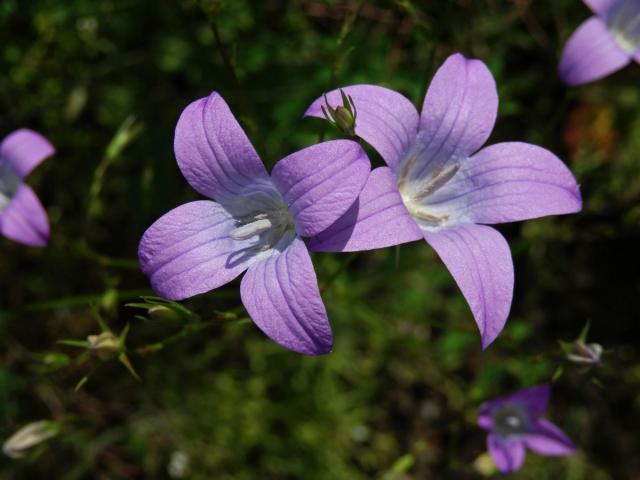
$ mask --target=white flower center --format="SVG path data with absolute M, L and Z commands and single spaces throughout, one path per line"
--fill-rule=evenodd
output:
M 496 434 L 497 433 L 503 437 L 525 433 L 529 430 L 532 422 L 530 417 L 525 408 L 514 403 L 509 403 L 495 410 L 492 415 L 494 421 Z
M 295 229 L 293 220 L 281 196 L 274 190 L 261 190 L 252 192 L 241 197 L 236 198 L 231 204 L 226 206 L 235 219 L 236 228 L 230 232 L 230 236 L 233 240 L 241 242 L 254 240 L 250 247 L 259 251 L 266 251 L 277 245 L 284 236 L 295 236 Z
M 620 0 L 611 7 L 607 12 L 605 17 L 605 21 L 612 34 L 622 49 L 629 54 L 634 54 L 640 50 L 640 0 Z
M 419 161 L 420 155 L 424 154 L 419 140 L 402 162 L 401 162 L 397 178 L 398 186 L 405 207 L 420 226 L 426 229 L 436 229 L 449 220 L 449 215 L 433 203 L 434 195 L 452 180 L 458 172 L 460 167 L 457 163 L 448 161 L 441 165 L 425 165 Z
M 21 182 L 20 178 L 11 165 L 1 159 L 0 160 L 0 212 L 2 212 L 9 204 L 12 198 L 20 187 Z

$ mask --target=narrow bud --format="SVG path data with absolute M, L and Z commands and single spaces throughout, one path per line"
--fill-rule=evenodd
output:
M 27 424 L 16 432 L 8 439 L 4 443 L 2 447 L 3 452 L 8 456 L 14 459 L 18 459 L 23 457 L 28 453 L 30 449 L 37 445 L 58 434 L 60 429 L 59 424 L 55 422 L 46 420 L 42 420 Z
M 150 317 L 156 320 L 179 320 L 180 316 L 172 309 L 166 306 L 162 305 L 155 305 L 148 309 L 148 313 Z
M 603 347 L 599 344 L 595 343 L 591 343 L 587 344 L 578 340 L 573 343 L 571 351 L 566 354 L 566 359 L 576 364 L 587 365 L 596 365 L 600 363 L 603 351 Z
M 357 112 L 352 98 L 342 90 L 340 90 L 342 100 L 342 104 L 334 108 L 329 104 L 328 98 L 324 94 L 325 106 L 321 106 L 322 111 L 327 121 L 339 129 L 344 133 L 351 137 L 357 137 L 355 132 Z
M 121 350 L 121 342 L 111 331 L 106 331 L 96 335 L 90 335 L 86 338 L 89 344 L 89 349 L 99 358 L 103 360 L 107 360 Z

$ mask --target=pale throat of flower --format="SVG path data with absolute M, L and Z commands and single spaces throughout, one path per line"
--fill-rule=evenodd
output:
M 404 204 L 411 215 L 420 223 L 436 226 L 450 219 L 448 215 L 437 215 L 429 211 L 429 198 L 451 180 L 459 170 L 459 164 L 452 164 L 437 168 L 423 176 L 418 170 L 416 166 L 416 160 L 419 154 L 415 152 L 411 152 L 401 165 L 400 173 L 397 180 L 398 187 Z
M 640 2 L 637 0 L 621 0 L 614 4 L 606 14 L 605 21 L 610 31 L 622 49 L 629 54 L 633 54 L 640 51 Z
M 230 209 L 234 217 L 236 226 L 229 234 L 234 241 L 247 241 L 255 238 L 257 240 L 250 246 L 260 251 L 265 251 L 272 248 L 287 234 L 295 233 L 294 222 L 284 202 L 276 192 L 257 191 L 237 198 Z
M 526 433 L 530 430 L 532 421 L 528 413 L 525 408 L 514 403 L 510 403 L 497 408 L 493 411 L 492 416 L 495 427 L 495 432 L 499 435 L 505 437 Z
M 19 188 L 21 183 L 21 179 L 11 166 L 0 158 L 0 213 L 10 204 L 11 200 Z

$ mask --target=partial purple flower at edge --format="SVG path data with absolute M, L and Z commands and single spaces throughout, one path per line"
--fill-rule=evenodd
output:
M 356 142 L 345 140 L 328 141 L 303 149 L 280 160 L 269 175 L 249 140 L 221 96 L 214 91 L 210 96 L 193 102 L 184 110 L 177 124 L 174 145 L 178 166 L 192 187 L 205 196 L 216 200 L 195 201 L 180 206 L 161 217 L 144 233 L 139 248 L 141 270 L 149 277 L 154 290 L 166 299 L 179 300 L 212 290 L 229 282 L 246 270 L 240 286 L 241 299 L 251 318 L 262 331 L 276 342 L 296 352 L 312 355 L 328 353 L 332 346 L 332 334 L 309 253 L 301 237 L 314 236 L 332 224 L 351 207 L 364 185 L 370 172 L 369 158 Z
M 547 383 L 539 386 L 524 389 L 506 397 L 501 397 L 483 404 L 480 408 L 478 419 L 478 425 L 489 432 L 487 438 L 487 449 L 499 470 L 504 473 L 510 473 L 521 468 L 525 460 L 526 449 L 543 456 L 562 456 L 574 453 L 575 447 L 570 439 L 556 426 L 540 416 L 546 410 L 550 396 L 550 387 Z
M 582 206 L 581 196 L 575 179 L 566 166 L 552 153 L 540 147 L 524 143 L 501 143 L 480 149 L 489 137 L 496 119 L 498 100 L 495 81 L 484 63 L 457 54 L 448 58 L 436 74 L 427 92 L 420 117 L 410 101 L 397 92 L 373 85 L 357 85 L 342 88 L 352 98 L 359 114 L 354 132 L 377 150 L 389 166 L 373 170 L 356 204 L 339 220 L 310 241 L 309 248 L 318 251 L 355 251 L 381 248 L 423 239 L 433 247 L 451 272 L 470 306 L 481 334 L 483 348 L 487 347 L 504 327 L 511 305 L 514 282 L 513 262 L 508 244 L 499 231 L 484 225 L 524 220 L 548 215 L 578 212 Z M 309 108 L 305 115 L 323 118 L 321 107 L 325 100 L 321 96 Z M 334 90 L 326 95 L 332 105 L 340 104 L 340 90 Z
M 596 15 L 583 22 L 569 39 L 563 51 L 559 66 L 559 73 L 564 82 L 570 85 L 576 85 L 588 83 L 605 77 L 623 68 L 633 60 L 640 63 L 640 0 L 583 0 Z
M 48 140 L 38 133 L 28 129 L 19 129 L 6 136 L 0 145 L 0 231 L 4 236 L 13 240 L 30 246 L 41 247 L 46 245 L 49 237 L 49 224 L 46 212 L 32 189 L 24 183 L 24 179 L 44 160 L 55 153 L 55 149 Z

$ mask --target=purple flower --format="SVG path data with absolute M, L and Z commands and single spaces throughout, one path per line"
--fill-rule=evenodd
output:
M 0 145 L 0 232 L 8 238 L 27 245 L 38 247 L 46 246 L 49 236 L 49 224 L 46 212 L 32 189 L 24 183 L 24 179 L 44 160 L 55 152 L 54 147 L 41 135 L 29 129 L 19 129 L 6 136 Z
M 485 225 L 580 211 L 582 203 L 578 187 L 572 174 L 559 159 L 547 150 L 525 143 L 501 143 L 479 150 L 492 132 L 497 112 L 498 100 L 494 79 L 484 63 L 457 54 L 448 58 L 436 74 L 427 92 L 421 116 L 404 96 L 388 89 L 370 85 L 358 85 L 342 88 L 352 99 L 358 112 L 355 132 L 379 152 L 388 166 L 373 170 L 356 204 L 334 224 L 311 240 L 309 247 L 317 251 L 353 251 L 373 249 L 424 239 L 434 248 L 451 272 L 470 306 L 481 333 L 483 347 L 488 346 L 503 328 L 510 309 L 514 280 L 513 264 L 508 244 L 498 231 Z M 325 100 L 322 96 L 312 104 L 305 115 L 322 117 L 321 107 Z M 326 95 L 333 105 L 340 104 L 341 94 L 336 90 Z
M 623 68 L 633 60 L 640 62 L 640 0 L 584 0 L 596 15 L 590 18 L 580 25 L 569 39 L 563 51 L 559 66 L 559 72 L 562 79 L 569 85 L 575 85 L 587 83 L 604 77 Z
M 353 141 L 339 140 L 316 144 L 279 160 L 270 177 L 255 150 L 222 97 L 214 92 L 208 97 L 193 102 L 184 110 L 177 124 L 174 145 L 177 161 L 181 171 L 193 188 L 205 196 L 216 200 L 194 201 L 181 206 L 164 215 L 145 232 L 139 247 L 140 268 L 148 276 L 155 291 L 168 299 L 179 300 L 214 289 L 229 282 L 246 270 L 240 288 L 242 301 L 252 319 L 263 332 L 281 345 L 302 354 L 322 354 L 331 351 L 332 335 L 309 253 L 301 237 L 317 235 L 345 213 L 357 198 L 370 172 L 369 160 L 360 146 Z
M 487 449 L 499 470 L 504 473 L 512 472 L 521 468 L 525 457 L 525 448 L 544 456 L 561 456 L 570 454 L 576 449 L 571 440 L 555 425 L 539 416 L 546 410 L 550 396 L 550 386 L 545 384 L 518 391 L 510 396 L 498 398 L 481 405 L 478 420 L 478 425 L 489 432 L 487 438 Z

